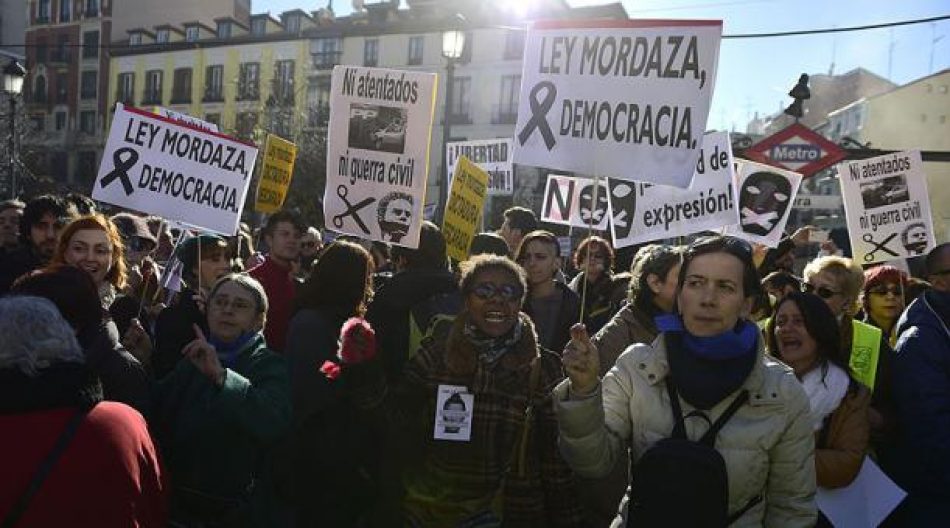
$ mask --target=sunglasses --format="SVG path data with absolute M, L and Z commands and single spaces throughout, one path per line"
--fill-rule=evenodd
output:
M 823 286 L 817 288 L 813 285 L 809 283 L 802 283 L 802 291 L 806 293 L 813 293 L 817 295 L 823 299 L 828 299 L 832 297 L 841 293 L 842 292 L 835 291 Z
M 869 289 L 869 294 L 884 296 L 890 294 L 899 297 L 901 296 L 901 291 L 899 287 L 893 286 L 877 286 Z
M 504 301 L 509 302 L 522 299 L 524 292 L 520 285 L 507 284 L 497 285 L 492 283 L 484 282 L 476 285 L 472 287 L 471 291 L 474 295 L 483 300 L 488 300 L 498 295 Z

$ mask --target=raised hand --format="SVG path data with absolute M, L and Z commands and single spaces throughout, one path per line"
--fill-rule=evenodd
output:
M 193 328 L 195 332 L 196 339 L 187 344 L 182 350 L 182 354 L 191 361 L 200 372 L 206 376 L 217 386 L 222 386 L 226 375 L 226 371 L 221 365 L 214 347 L 208 342 L 199 326 L 195 324 Z
M 589 394 L 595 390 L 599 382 L 599 357 L 596 349 L 590 340 L 586 328 L 583 324 L 578 323 L 571 327 L 571 338 L 562 355 L 562 363 L 567 373 L 571 383 L 571 390 L 574 394 L 581 395 Z
M 143 365 L 149 361 L 153 348 L 150 338 L 138 319 L 132 319 L 130 324 L 126 332 L 122 338 L 121 343 L 127 350 L 131 354 Z

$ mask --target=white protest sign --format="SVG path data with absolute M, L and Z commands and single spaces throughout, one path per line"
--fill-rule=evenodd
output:
M 446 145 L 446 157 L 448 169 L 448 184 L 450 189 L 456 166 L 460 157 L 465 156 L 477 166 L 488 173 L 489 177 L 488 186 L 488 195 L 513 195 L 513 169 L 511 160 L 512 142 L 510 138 L 496 139 L 480 140 L 461 142 L 451 142 Z
M 733 188 L 733 162 L 730 139 L 728 132 L 718 132 L 705 135 L 700 157 L 689 189 L 611 179 L 609 196 L 611 212 L 613 245 L 618 248 L 648 241 L 685 235 L 711 229 L 719 229 L 726 225 L 735 224 L 738 215 Z
M 926 179 L 919 151 L 905 151 L 887 155 L 839 164 L 837 168 L 854 258 L 863 264 L 867 264 L 923 255 L 935 246 L 935 240 Z
M 735 189 L 738 189 L 738 205 L 739 211 L 738 226 L 732 225 L 726 229 L 725 233 L 771 247 L 777 247 L 783 235 L 802 178 L 801 174 L 777 168 L 773 166 L 749 161 L 737 162 Z
M 843 527 L 878 527 L 906 497 L 907 493 L 895 484 L 869 457 L 865 457 L 858 475 L 848 486 L 832 489 L 817 487 L 815 498 L 816 504 L 820 511 L 825 514 L 834 526 Z
M 603 178 L 595 179 L 554 174 L 548 174 L 542 205 L 541 221 L 562 225 L 569 225 L 577 227 L 588 227 L 592 222 L 594 230 L 606 230 L 608 225 L 609 211 L 607 193 L 607 180 Z
M 174 121 L 189 124 L 208 131 L 215 132 L 219 132 L 218 126 L 215 124 L 190 115 L 174 111 L 164 107 L 155 107 L 155 113 L 161 116 L 166 117 Z
M 328 227 L 338 232 L 412 248 L 418 247 L 420 230 L 423 220 L 430 140 L 435 97 L 435 75 L 427 73 L 346 66 L 336 66 L 333 71 L 331 89 L 331 110 L 328 134 L 327 181 L 324 199 L 324 213 Z
M 704 20 L 595 20 L 589 21 L 549 21 L 536 23 L 528 32 L 524 58 L 519 111 L 516 129 L 514 161 L 521 164 L 688 188 L 697 162 L 716 77 L 722 21 Z
M 92 193 L 92 198 L 122 207 L 159 216 L 229 236 L 236 233 L 258 150 L 254 146 L 230 137 L 204 130 L 141 110 L 117 104 L 109 135 Z

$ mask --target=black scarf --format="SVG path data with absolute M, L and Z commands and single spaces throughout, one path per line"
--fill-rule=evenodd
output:
M 103 399 L 101 385 L 97 377 L 88 370 L 85 365 L 73 363 L 64 363 L 40 370 L 35 376 L 29 376 L 15 368 L 0 369 L 0 414 L 20 414 L 66 407 L 91 408 Z
M 742 354 L 735 357 L 723 359 L 714 359 L 689 351 L 681 332 L 664 332 L 670 370 L 670 374 L 673 378 L 678 392 L 682 398 L 695 408 L 702 410 L 709 410 L 739 388 L 749 376 L 757 358 L 757 350 L 755 342 Z

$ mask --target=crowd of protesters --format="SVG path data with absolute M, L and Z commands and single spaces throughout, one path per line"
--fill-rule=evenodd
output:
M 415 250 L 344 236 L 332 240 L 288 210 L 275 213 L 256 231 L 244 224 L 234 238 L 193 231 L 133 213 L 106 214 L 87 198 L 47 196 L 0 203 L 0 465 L 0 515 L 4 526 L 373 527 L 831 526 L 833 521 L 816 507 L 817 490 L 850 487 L 871 459 L 909 495 L 884 523 L 888 526 L 946 526 L 950 511 L 950 244 L 939 245 L 923 258 L 921 278 L 889 265 L 864 268 L 834 243 L 795 266 L 808 244 L 807 226 L 770 251 L 731 237 L 712 235 L 638 247 L 628 267 L 605 237 L 587 235 L 569 256 L 528 208 L 509 208 L 497 233 L 477 234 L 468 261 L 451 262 L 439 227 L 425 221 Z

